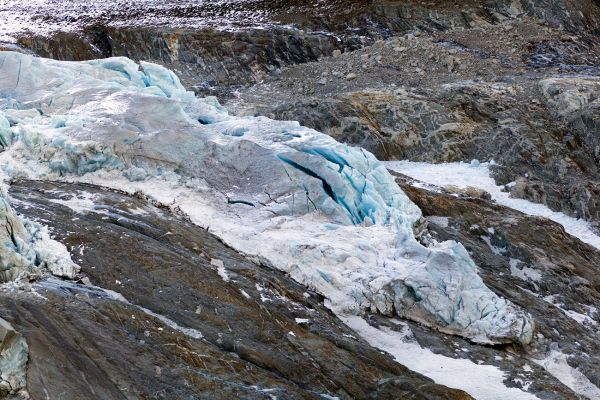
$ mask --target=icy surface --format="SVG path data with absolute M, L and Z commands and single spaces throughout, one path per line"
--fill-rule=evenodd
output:
M 419 162 L 399 161 L 383 162 L 390 169 L 426 183 L 442 187 L 452 185 L 462 188 L 473 187 L 487 191 L 498 204 L 517 210 L 529 215 L 547 218 L 562 225 L 568 233 L 600 250 L 600 236 L 594 233 L 587 221 L 568 216 L 563 213 L 550 210 L 547 206 L 531 202 L 527 200 L 510 197 L 510 193 L 502 191 L 503 186 L 497 186 L 494 180 L 490 175 L 490 163 L 481 163 L 477 162 L 469 163 L 458 162 L 454 163 L 431 164 Z
M 414 236 L 413 227 L 421 218 L 420 210 L 404 195 L 384 166 L 368 152 L 340 144 L 333 139 L 293 122 L 275 121 L 262 117 L 230 117 L 213 98 L 198 99 L 184 89 L 173 73 L 157 65 L 116 58 L 77 63 L 47 60 L 5 51 L 0 54 L 0 113 L 6 120 L 3 124 L 6 151 L 0 154 L 1 165 L 7 175 L 85 181 L 134 192 L 140 191 L 188 214 L 195 223 L 205 227 L 235 248 L 290 274 L 295 279 L 324 295 L 334 311 L 357 314 L 367 309 L 408 318 L 483 343 L 530 342 L 534 324 L 527 314 L 489 290 L 477 274 L 477 269 L 462 245 L 451 241 L 423 247 Z

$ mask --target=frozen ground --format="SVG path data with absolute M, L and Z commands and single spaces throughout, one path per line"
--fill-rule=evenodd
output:
M 566 232 L 595 247 L 600 250 L 600 237 L 590 227 L 589 223 L 584 220 L 574 218 L 560 212 L 553 211 L 544 205 L 535 203 L 522 199 L 512 198 L 508 192 L 504 191 L 502 186 L 497 186 L 493 178 L 491 178 L 489 169 L 490 163 L 481 163 L 477 162 L 467 163 L 462 162 L 433 164 L 405 161 L 392 161 L 383 163 L 390 169 L 426 183 L 442 187 L 449 186 L 455 186 L 460 188 L 473 187 L 487 191 L 498 204 L 517 210 L 529 215 L 547 218 L 560 224 L 565 228 Z

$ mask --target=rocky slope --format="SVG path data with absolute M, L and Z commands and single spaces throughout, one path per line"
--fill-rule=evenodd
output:
M 327 133 L 340 140 L 369 149 L 381 159 L 406 159 L 430 162 L 485 160 L 495 160 L 499 165 L 494 172 L 498 184 L 518 183 L 512 189 L 515 196 L 546 204 L 553 209 L 586 219 L 597 225 L 600 217 L 598 131 L 599 46 L 595 38 L 566 33 L 525 18 L 497 24 L 483 23 L 479 26 L 465 30 L 428 34 L 409 34 L 321 61 L 292 67 L 258 85 L 243 91 L 227 105 L 241 114 L 268 115 L 275 118 L 299 120 L 303 124 Z
M 208 232 L 145 200 L 93 186 L 23 181 L 12 184 L 11 193 L 18 212 L 49 226 L 59 240 L 72 249 L 73 258 L 85 271 L 78 282 L 63 282 L 51 277 L 33 282 L 26 291 L 5 289 L 2 294 L 2 314 L 14 322 L 14 330 L 23 333 L 29 347 L 27 391 L 32 398 L 56 398 L 66 393 L 69 398 L 165 398 L 233 398 L 262 399 L 277 398 L 302 399 L 330 397 L 349 398 L 369 398 L 373 392 L 390 392 L 408 398 L 464 399 L 470 397 L 459 391 L 446 388 L 408 370 L 369 346 L 341 323 L 324 307 L 320 296 L 307 290 L 282 274 L 243 258 Z M 94 209 L 84 213 L 75 211 L 67 200 L 81 197 L 82 192 L 94 198 Z
M 441 277 L 434 294 L 407 279 L 384 287 L 377 279 L 351 293 L 366 314 L 331 313 L 335 290 L 363 281 L 355 277 L 375 264 L 418 259 L 415 248 L 392 257 L 364 236 L 349 258 L 344 252 L 358 234 L 327 223 L 328 233 L 309 231 L 326 246 L 303 237 L 277 242 L 278 238 L 305 228 L 278 223 L 271 240 L 245 241 L 249 227 L 262 226 L 262 219 L 247 220 L 246 214 L 287 215 L 285 193 L 272 198 L 275 172 L 265 161 L 272 150 L 254 138 L 258 129 L 279 144 L 298 134 L 284 123 L 282 137 L 268 124 L 248 126 L 236 119 L 226 122 L 219 113 L 195 119 L 203 126 L 190 131 L 218 149 L 230 138 L 252 145 L 209 151 L 189 141 L 190 125 L 176 109 L 161 121 L 162 109 L 150 123 L 138 109 L 171 102 L 145 97 L 132 101 L 104 86 L 94 108 L 62 98 L 60 106 L 34 96 L 14 103 L 27 80 L 20 70 L 14 88 L 7 83 L 15 76 L 2 75 L 0 135 L 2 150 L 11 154 L 19 134 L 31 153 L 42 152 L 41 162 L 61 166 L 53 182 L 12 181 L 9 201 L 20 217 L 47 225 L 57 240 L 67 246 L 80 273 L 60 274 L 64 259 L 44 263 L 33 236 L 8 230 L 2 252 L 4 281 L 0 302 L 2 348 L 0 395 L 39 398 L 287 398 L 600 399 L 598 246 L 584 243 L 559 224 L 496 204 L 488 193 L 476 188 L 438 187 L 395 173 L 396 182 L 424 215 L 412 228 L 424 249 L 450 240 L 464 245 L 486 290 L 526 313 L 534 334 L 526 340 L 494 338 L 493 345 L 468 332 L 475 321 L 458 325 L 456 316 L 467 307 L 459 299 L 451 316 L 424 306 L 432 296 L 448 296 L 457 285 L 461 294 L 471 289 L 465 279 Z M 494 159 L 491 169 L 496 183 L 513 197 L 547 205 L 551 210 L 585 220 L 592 235 L 600 233 L 600 2 L 592 0 L 384 1 L 276 1 L 158 2 L 147 0 L 135 3 L 11 2 L 0 6 L 0 48 L 63 60 L 86 60 L 116 56 L 153 62 L 170 68 L 198 95 L 214 94 L 235 116 L 266 116 L 278 120 L 294 120 L 345 143 L 368 150 L 382 160 L 406 160 L 435 163 Z M 332 153 L 306 150 L 310 154 L 286 161 L 294 178 L 307 173 L 311 183 L 291 196 L 306 195 L 306 204 L 291 203 L 291 215 L 331 212 L 327 196 L 341 206 L 337 174 L 354 165 Z M 211 199 L 222 214 L 205 214 L 201 229 L 192 211 L 207 206 L 179 187 L 167 196 L 151 176 L 155 170 L 194 178 L 185 182 L 186 191 L 202 179 L 221 193 Z M 131 186 L 163 198 L 162 204 L 143 194 L 127 194 L 92 185 L 65 182 L 100 168 L 123 168 Z M 64 139 L 31 140 L 35 118 L 50 119 L 49 129 L 64 130 L 97 144 L 78 147 L 63 161 Z M 262 242 L 265 249 L 280 246 L 282 260 L 291 245 L 295 252 L 283 269 L 266 259 L 242 254 Z M 79 106 L 87 119 L 78 126 L 51 107 L 67 114 Z M 346 269 L 342 280 L 331 281 L 333 259 Z M 201 159 L 169 158 L 181 148 Z M 335 167 L 315 167 L 314 156 L 325 158 Z M 238 218 L 242 234 L 228 234 L 236 228 L 225 216 Z M 118 62 L 106 69 L 134 76 Z M 201 133 L 213 129 L 229 138 L 221 140 Z M 87 180 L 115 187 L 112 177 Z M 26 255 L 18 266 L 5 255 Z M 224 244 L 221 239 L 238 239 L 236 249 Z M 113 140 L 125 131 L 130 137 L 122 143 Z M 310 265 L 319 265 L 318 273 L 306 275 Z M 486 305 L 480 312 L 482 320 L 491 312 Z

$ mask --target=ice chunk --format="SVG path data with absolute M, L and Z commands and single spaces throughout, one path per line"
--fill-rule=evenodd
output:
M 24 394 L 26 387 L 26 366 L 28 359 L 28 346 L 25 340 L 21 334 L 14 330 L 13 326 L 6 320 L 0 318 L 0 339 L 2 351 L 0 354 L 0 393 L 8 394 L 6 393 L 16 394 L 20 392 Z M 23 398 L 29 398 L 26 394 Z
M 63 245 L 51 239 L 46 229 L 38 224 L 28 221 L 23 221 L 16 215 L 6 199 L 0 196 L 0 253 L 0 282 L 7 282 L 15 280 L 24 274 L 46 268 L 56 275 L 62 277 L 73 278 L 79 270 L 78 266 L 71 261 L 68 251 Z

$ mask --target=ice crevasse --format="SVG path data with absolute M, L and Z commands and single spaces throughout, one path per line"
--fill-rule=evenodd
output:
M 462 245 L 452 241 L 423 246 L 412 231 L 422 214 L 402 191 L 382 164 L 367 151 L 338 143 L 330 137 L 293 122 L 272 120 L 264 117 L 237 117 L 229 115 L 214 98 L 198 98 L 184 88 L 174 73 L 158 65 L 121 58 L 76 62 L 60 62 L 12 52 L 0 52 L 0 165 L 5 176 L 86 181 L 131 191 L 141 190 L 160 201 L 173 201 L 194 220 L 243 253 L 257 256 L 323 295 L 334 312 L 358 314 L 366 310 L 404 317 L 482 343 L 530 342 L 535 325 L 528 313 L 493 293 L 478 276 L 477 268 Z

